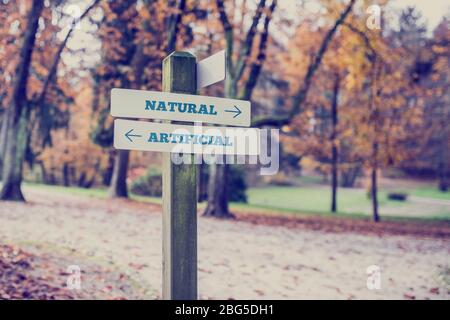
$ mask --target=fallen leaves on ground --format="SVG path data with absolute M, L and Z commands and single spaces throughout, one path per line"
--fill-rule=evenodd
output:
M 329 217 L 319 216 L 295 215 L 265 214 L 249 212 L 238 212 L 234 212 L 238 220 L 261 225 L 278 226 L 282 226 L 290 228 L 305 229 L 336 233 L 354 233 L 380 236 L 389 235 L 405 235 L 419 237 L 424 237 L 446 239 L 450 239 L 450 221 L 396 221 L 392 220 L 386 221 L 381 221 L 376 223 L 367 218 Z
M 75 299 L 69 290 L 63 288 L 59 288 L 51 285 L 44 275 L 40 276 L 33 275 L 33 272 L 36 268 L 34 261 L 35 257 L 32 255 L 12 246 L 0 245 L 0 299 L 43 299 L 47 300 L 60 299 Z

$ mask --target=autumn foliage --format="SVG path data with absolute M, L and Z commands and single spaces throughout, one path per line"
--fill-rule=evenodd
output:
M 320 11 L 306 6 L 269 1 L 117 1 L 87 1 L 74 15 L 71 1 L 3 1 L 0 6 L 0 165 L 3 184 L 2 199 L 23 200 L 20 187 L 23 178 L 46 183 L 87 187 L 110 186 L 110 196 L 127 196 L 127 185 L 137 172 L 145 172 L 147 168 L 160 165 L 158 155 L 114 150 L 112 146 L 113 124 L 109 114 L 110 90 L 114 87 L 154 90 L 161 90 L 161 61 L 173 49 L 190 51 L 202 58 L 224 48 L 227 52 L 227 78 L 225 83 L 201 90 L 206 94 L 253 100 L 253 126 L 279 128 L 282 132 L 283 156 L 294 156 L 303 166 L 331 176 L 334 193 L 339 186 L 352 186 L 357 177 L 366 176 L 369 196 L 373 199 L 374 218 L 378 221 L 377 196 L 377 180 L 384 170 L 396 169 L 412 175 L 425 175 L 437 178 L 440 190 L 447 190 L 450 169 L 449 52 L 450 31 L 448 18 L 444 18 L 434 30 L 427 30 L 418 11 L 410 7 L 398 15 L 390 12 L 387 0 L 379 2 L 384 11 L 381 28 L 368 29 L 367 1 L 319 1 Z M 226 185 L 227 167 L 214 169 L 209 176 L 216 188 L 209 190 L 208 215 L 228 216 Z

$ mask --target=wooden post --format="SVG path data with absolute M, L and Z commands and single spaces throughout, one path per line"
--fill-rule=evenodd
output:
M 197 206 L 196 167 L 192 158 L 192 164 L 172 164 L 170 153 L 163 153 L 163 233 L 162 237 L 163 251 L 163 300 L 197 300 Z M 189 53 L 175 51 L 163 60 L 163 74 L 162 87 L 163 91 L 170 92 L 192 94 L 196 94 L 196 58 Z

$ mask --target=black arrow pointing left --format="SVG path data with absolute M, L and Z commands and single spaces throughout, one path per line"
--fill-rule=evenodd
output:
M 142 135 L 140 135 L 132 134 L 134 130 L 135 129 L 133 129 L 129 130 L 126 134 L 125 132 L 125 137 L 131 142 L 132 142 L 134 141 L 130 138 L 132 137 L 142 137 Z

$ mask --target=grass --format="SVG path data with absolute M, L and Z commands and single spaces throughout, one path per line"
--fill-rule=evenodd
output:
M 248 203 L 254 206 L 279 210 L 295 211 L 326 214 L 330 214 L 331 200 L 331 192 L 328 186 L 311 186 L 304 187 L 276 187 L 254 188 L 248 190 Z M 389 200 L 385 191 L 380 191 L 379 196 L 379 204 L 381 215 L 396 217 L 415 218 L 438 219 L 450 219 L 450 207 L 442 204 L 419 204 L 409 200 L 403 202 L 399 201 Z M 338 191 L 338 214 L 362 216 L 370 216 L 371 212 L 371 201 L 367 196 L 365 190 L 361 189 L 340 188 Z M 425 189 L 413 193 L 423 197 L 427 194 Z M 429 190 L 429 194 L 436 194 Z
M 231 210 L 254 211 L 262 213 L 271 213 L 310 214 L 331 215 L 330 208 L 331 195 L 329 187 L 313 184 L 303 187 L 279 187 L 251 188 L 247 191 L 248 197 L 248 203 L 231 203 Z M 383 217 L 406 219 L 450 219 L 450 207 L 445 205 L 425 204 L 418 204 L 408 200 L 404 202 L 389 200 L 385 191 L 381 191 L 379 195 L 380 212 Z M 361 189 L 339 188 L 338 193 L 338 216 L 357 217 L 368 217 L 371 213 L 371 201 L 367 197 L 365 190 Z M 74 187 L 53 186 L 28 183 L 27 186 L 75 195 L 99 198 L 107 198 L 107 189 L 89 189 Z M 411 195 L 436 199 L 448 199 L 445 193 L 441 194 L 430 187 L 420 187 L 406 191 Z M 137 201 L 160 204 L 162 200 L 158 197 L 147 197 L 131 194 L 130 198 Z M 198 208 L 203 208 L 205 204 L 201 203 Z
M 271 208 L 294 209 L 312 212 L 329 212 L 331 204 L 331 193 L 328 187 L 314 187 L 277 187 L 255 188 L 248 190 L 248 203 L 256 205 Z M 338 196 L 337 200 L 341 213 L 361 213 L 366 206 L 370 206 L 372 202 L 368 198 L 365 191 L 361 189 L 346 189 L 342 188 L 338 190 Z M 380 192 L 379 197 L 379 202 L 380 206 L 390 206 L 397 207 L 402 205 L 402 202 L 388 200 L 385 192 Z
M 442 192 L 437 189 L 438 188 L 424 187 L 417 187 L 419 188 L 415 188 L 404 190 L 411 195 L 421 197 L 436 199 L 445 200 L 450 200 L 450 190 L 446 192 Z
M 91 188 L 89 189 L 77 187 L 67 187 L 55 185 L 49 185 L 30 183 L 26 183 L 25 187 L 29 186 L 34 188 L 54 191 L 73 195 L 90 197 L 99 198 L 108 198 L 108 193 L 107 189 L 103 188 Z M 136 195 L 134 194 L 130 194 L 130 198 L 137 201 L 153 203 L 160 204 L 162 203 L 162 199 L 158 197 L 149 197 Z

